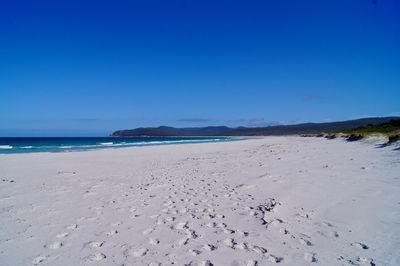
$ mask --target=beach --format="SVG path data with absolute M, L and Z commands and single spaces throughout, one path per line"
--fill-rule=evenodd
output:
M 239 141 L 122 148 L 75 152 L 6 154 L 0 154 L 0 264 L 4 266 L 26 265 L 269 265 L 400 265 L 400 153 L 388 147 L 378 148 L 364 141 L 346 142 L 341 139 L 291 137 L 254 138 Z

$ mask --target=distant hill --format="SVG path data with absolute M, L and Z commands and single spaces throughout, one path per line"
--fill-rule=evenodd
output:
M 121 137 L 134 136 L 155 136 L 159 137 L 160 136 L 208 136 L 227 135 L 234 129 L 229 127 L 221 126 L 210 127 L 192 128 L 177 128 L 165 126 L 159 126 L 161 127 L 139 128 L 128 130 L 120 130 L 114 132 L 110 135 L 114 137 L 117 136 Z
M 391 120 L 400 119 L 400 117 L 373 117 L 369 118 L 365 118 L 338 122 L 318 123 L 307 123 L 292 125 L 284 125 L 261 127 L 244 127 L 232 128 L 224 126 L 194 127 L 196 128 L 177 128 L 165 126 L 144 128 L 140 128 L 125 130 L 119 130 L 114 132 L 109 136 L 118 137 L 128 137 L 151 136 L 157 137 L 164 136 L 261 136 L 284 135 L 307 134 L 330 133 L 368 126 L 376 125 L 389 122 Z

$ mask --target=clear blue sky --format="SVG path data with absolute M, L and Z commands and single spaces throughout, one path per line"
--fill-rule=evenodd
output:
M 400 115 L 400 0 L 320 0 L 208 1 L 204 0 L 180 1 L 63 1 L 59 0 L 35 1 L 0 0 L 0 136 L 94 136 L 105 135 L 116 129 L 163 125 L 182 126 L 196 126 L 213 125 L 247 126 L 314 121 L 333 121 L 369 116 Z

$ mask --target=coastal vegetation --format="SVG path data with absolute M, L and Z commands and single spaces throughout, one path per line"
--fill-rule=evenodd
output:
M 389 145 L 399 140 L 400 140 L 400 119 L 391 119 L 388 121 L 383 123 L 375 124 L 369 124 L 365 126 L 355 127 L 357 128 L 347 129 L 331 133 L 307 134 L 302 136 L 311 136 L 324 137 L 328 139 L 333 139 L 337 137 L 341 137 L 346 138 L 347 141 L 357 141 L 369 136 L 380 136 L 384 137 L 388 140 L 384 145 Z
M 387 122 L 378 124 L 379 125 L 370 124 L 352 129 L 341 131 L 344 133 L 350 133 L 365 134 L 378 133 L 385 134 L 389 134 L 389 135 L 396 132 L 400 130 L 400 119 L 392 119 Z

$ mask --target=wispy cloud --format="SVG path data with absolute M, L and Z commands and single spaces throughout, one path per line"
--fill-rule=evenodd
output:
M 101 121 L 104 119 L 94 118 L 62 118 L 58 119 L 54 118 L 44 118 L 40 119 L 32 118 L 33 119 L 28 118 L 24 118 L 22 119 L 0 119 L 0 121 L 15 121 L 32 123 L 51 122 L 67 122 L 65 121 L 71 122 L 69 121 L 76 122 L 92 122 Z
M 321 100 L 321 97 L 317 95 L 306 95 L 302 97 L 302 100 L 305 102 L 312 102 L 316 101 Z
M 228 122 L 239 123 L 255 123 L 264 122 L 265 120 L 265 118 L 263 117 L 254 117 L 252 118 L 246 118 L 234 119 L 228 120 Z
M 215 120 L 204 118 L 182 118 L 177 120 L 177 121 L 181 122 L 198 123 L 211 122 L 215 121 Z
M 102 119 L 94 118 L 75 118 L 73 119 L 69 119 L 69 121 L 84 122 L 86 123 L 91 122 L 96 122 L 101 120 Z
M 265 117 L 259 116 L 256 117 L 244 118 L 243 118 L 227 120 L 228 123 L 237 126 L 256 127 L 264 127 L 269 126 L 278 125 L 281 123 L 279 122 L 271 121 L 267 121 Z

